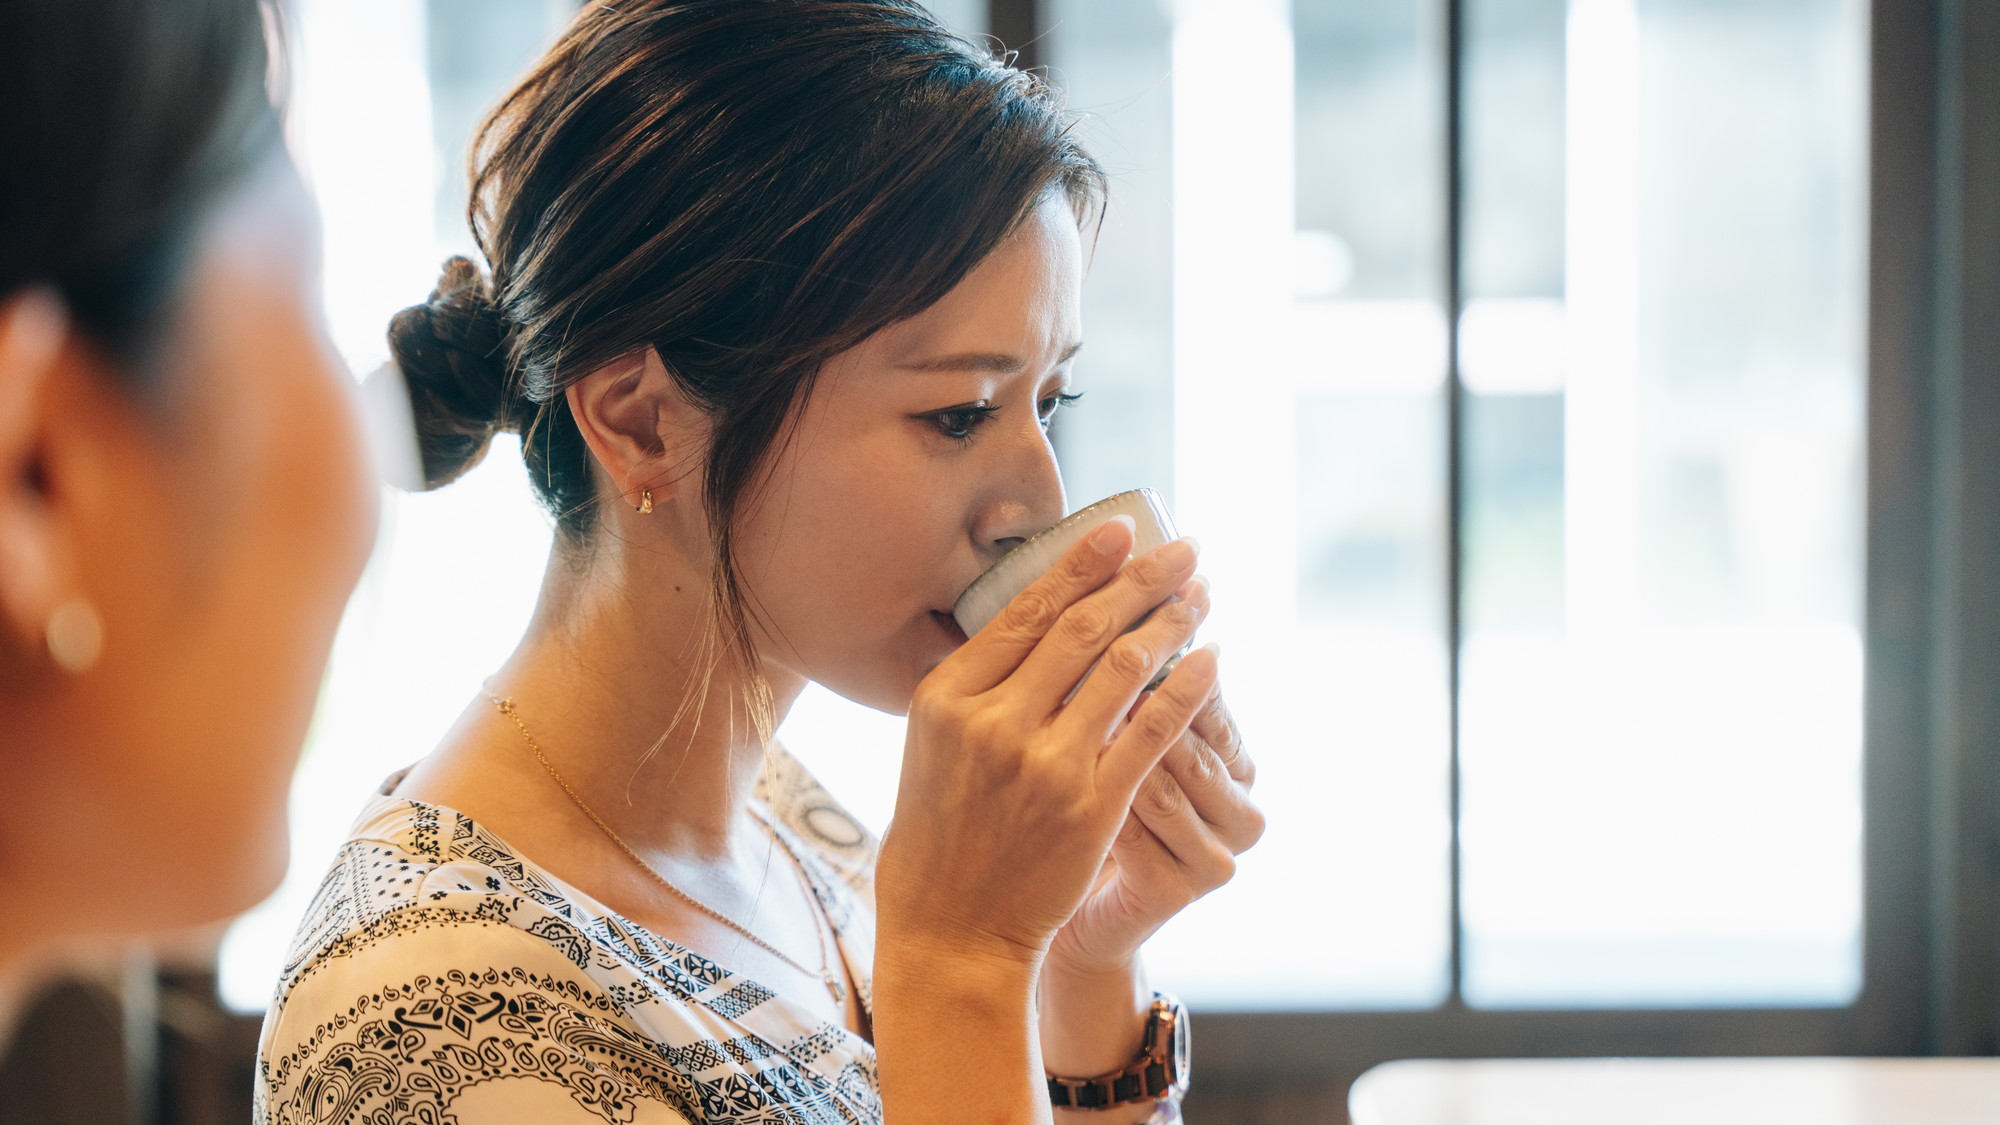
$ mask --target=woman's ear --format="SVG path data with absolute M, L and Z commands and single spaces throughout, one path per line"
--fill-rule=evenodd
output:
M 637 508 L 648 490 L 655 504 L 674 497 L 692 468 L 700 465 L 708 431 L 706 415 L 689 400 L 654 348 L 649 347 L 609 363 L 571 384 L 564 394 L 585 443 L 610 479 L 610 485 L 621 500 Z
M 32 289 L 13 294 L 0 304 L 0 647 L 30 661 L 38 659 L 49 623 L 59 606 L 77 592 L 65 588 L 75 577 L 67 573 L 73 560 L 60 515 L 52 501 L 49 428 L 56 414 L 53 384 L 63 357 L 70 327 L 60 300 L 44 290 Z

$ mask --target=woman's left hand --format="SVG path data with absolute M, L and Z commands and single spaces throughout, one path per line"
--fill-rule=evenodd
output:
M 1053 973 L 1091 976 L 1118 972 L 1134 965 L 1141 944 L 1172 916 L 1234 876 L 1236 856 L 1255 844 L 1264 830 L 1264 816 L 1248 796 L 1256 771 L 1218 687 L 1181 737 L 1141 785 L 1094 888 L 1053 941 L 1046 968 Z

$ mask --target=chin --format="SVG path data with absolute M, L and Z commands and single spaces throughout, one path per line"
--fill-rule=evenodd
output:
M 281 885 L 290 861 L 290 835 L 287 819 L 281 815 L 265 818 L 261 824 L 244 824 L 237 832 L 208 833 L 214 847 L 185 858 L 188 872 L 200 874 L 175 896 L 184 912 L 170 924 L 177 926 L 199 925 L 240 914 L 268 898 Z
M 818 680 L 821 686 L 850 701 L 891 715 L 904 716 L 908 714 L 921 673 L 902 673 L 884 669 L 883 675 L 859 682 L 843 678 Z

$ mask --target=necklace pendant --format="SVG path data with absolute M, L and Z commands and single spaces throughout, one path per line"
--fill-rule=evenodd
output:
M 836 1004 L 844 1007 L 846 1000 L 846 988 L 830 971 L 822 971 L 822 978 Z

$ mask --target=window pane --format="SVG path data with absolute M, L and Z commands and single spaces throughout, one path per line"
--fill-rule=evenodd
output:
M 1436 5 L 1428 0 L 1300 0 L 1295 4 L 1297 191 L 1293 256 L 1298 632 L 1293 652 L 1300 700 L 1282 751 L 1297 757 L 1301 784 L 1273 812 L 1291 821 L 1283 837 L 1273 832 L 1271 863 L 1337 905 L 1291 932 L 1331 935 L 1301 952 L 1331 961 L 1323 1001 L 1345 1006 L 1429 1006 L 1449 990 L 1448 745 L 1445 630 L 1446 557 L 1443 264 L 1443 61 Z
M 1238 1007 L 1427 1007 L 1448 989 L 1448 853 L 1444 595 L 1443 323 L 1439 303 L 1440 69 L 1428 2 L 1246 4 L 1231 0 L 1163 5 L 1154 0 L 1054 0 L 1053 63 L 1074 107 L 1097 115 L 1089 140 L 1113 172 L 1112 203 L 1085 293 L 1089 346 L 1078 372 L 1089 397 L 1057 430 L 1073 503 L 1139 484 L 1169 488 L 1184 529 L 1200 537 L 1219 607 L 1203 636 L 1224 643 L 1224 684 L 1259 764 L 1258 799 L 1270 816 L 1269 832 L 1229 886 L 1188 910 L 1148 946 L 1156 979 L 1207 1006 Z
M 1466 642 L 1462 657 L 1467 999 L 1508 1006 L 1842 1004 L 1859 988 L 1864 21 L 1859 0 L 1570 0 L 1469 0 L 1467 286 L 1461 357 L 1467 385 Z

